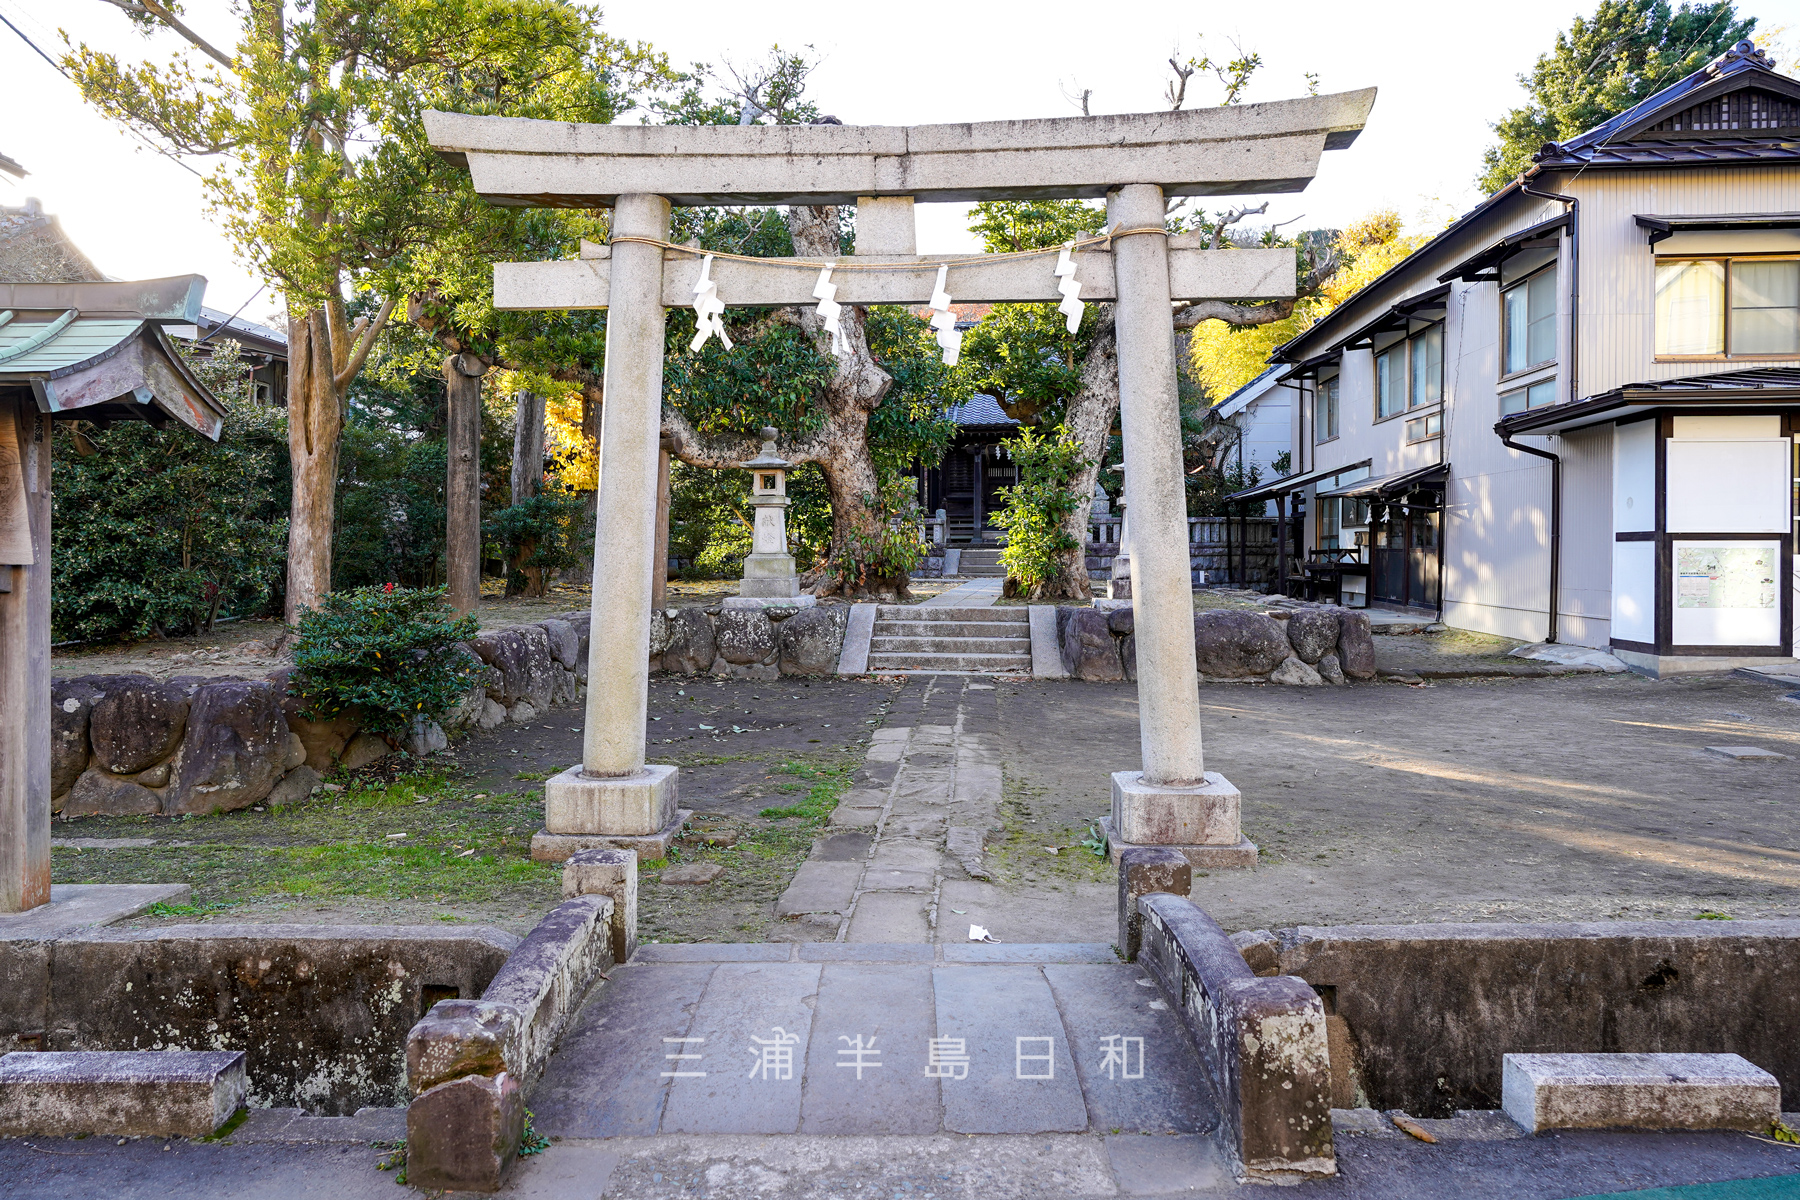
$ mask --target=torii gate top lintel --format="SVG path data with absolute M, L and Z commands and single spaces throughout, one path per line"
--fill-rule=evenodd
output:
M 1168 196 L 1299 192 L 1312 180 L 1322 151 L 1348 147 L 1363 128 L 1377 93 L 1372 89 L 1254 104 L 1163 112 L 916 126 L 783 125 L 775 126 L 662 126 L 580 123 L 425 112 L 427 135 L 441 154 L 468 166 L 477 191 L 492 203 L 511 206 L 608 207 L 622 194 L 659 194 L 676 206 L 771 204 L 851 204 L 861 197 L 906 196 L 925 202 L 1101 197 L 1122 183 L 1155 183 Z

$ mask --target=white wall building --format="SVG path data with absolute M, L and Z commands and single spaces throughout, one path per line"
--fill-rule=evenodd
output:
M 1259 483 L 1273 481 L 1281 472 L 1276 469 L 1285 455 L 1291 465 L 1295 419 L 1294 404 L 1301 385 L 1280 380 L 1286 369 L 1278 365 L 1271 367 L 1213 407 L 1214 419 L 1233 428 L 1233 440 L 1224 447 L 1217 466 L 1223 469 L 1237 468 L 1241 478 L 1250 478 L 1252 470 Z M 1274 500 L 1266 501 L 1264 515 L 1275 516 Z
M 1537 154 L 1532 168 L 1278 352 L 1282 381 L 1302 389 L 1293 413 L 1294 474 L 1241 495 L 1278 497 L 1303 512 L 1292 536 L 1315 580 L 1365 592 L 1377 603 L 1433 610 L 1451 627 L 1604 647 L 1651 675 L 1793 659 L 1795 635 L 1795 539 L 1800 470 L 1800 82 L 1778 73 L 1747 41 L 1703 69 L 1595 129 Z

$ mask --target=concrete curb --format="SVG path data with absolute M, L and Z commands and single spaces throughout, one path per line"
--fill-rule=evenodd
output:
M 1034 678 L 1067 678 L 1069 673 L 1064 663 L 1058 635 L 1056 605 L 1030 605 L 1028 609 L 1032 660 L 1032 674 Z
M 841 676 L 854 676 L 866 673 L 876 617 L 879 606 L 871 602 L 853 604 L 851 610 L 836 673 Z

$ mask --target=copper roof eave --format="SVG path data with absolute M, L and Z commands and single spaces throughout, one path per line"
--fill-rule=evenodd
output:
M 8 372 L 0 367 L 0 384 L 31 387 L 40 410 L 60 418 L 120 419 L 136 417 L 160 426 L 170 418 L 216 442 L 221 434 L 226 406 L 192 373 L 160 328 L 147 322 L 122 341 L 83 360 L 50 370 Z

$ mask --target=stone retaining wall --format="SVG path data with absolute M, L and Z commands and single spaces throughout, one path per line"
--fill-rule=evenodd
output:
M 468 928 L 263 925 L 209 925 L 130 930 L 86 930 L 49 940 L 0 939 L 0 1052 L 179 1049 L 246 1052 L 252 1106 L 301 1107 L 319 1115 L 348 1115 L 363 1107 L 405 1103 L 407 1093 L 405 1046 L 410 1027 L 440 998 L 478 995 L 495 979 L 520 939 L 494 928 Z
M 307 720 L 287 690 L 291 667 L 261 678 L 178 676 L 162 682 L 143 674 L 87 676 L 54 680 L 52 688 L 52 809 L 67 815 L 176 815 L 238 810 L 261 803 L 290 803 L 304 798 L 335 765 L 358 769 L 394 751 L 386 740 L 364 730 L 353 712 L 325 721 Z M 590 613 L 566 612 L 540 622 L 487 630 L 459 648 L 476 672 L 476 684 L 441 724 L 421 719 L 400 745 L 419 757 L 443 748 L 457 730 L 532 723 L 547 708 L 585 701 Z M 849 606 L 671 609 L 652 613 L 650 668 L 684 674 L 703 673 L 755 678 L 835 673 Z
M 1800 1106 L 1800 920 L 1738 920 L 1729 922 L 1688 921 L 1309 927 L 1234 936 L 1258 974 L 1298 976 L 1320 992 L 1332 1027 L 1334 1089 L 1361 1105 L 1431 1117 L 1501 1106 L 1503 1054 L 1514 1053 L 1605 1052 L 1733 1052 L 1780 1080 L 1785 1110 Z
M 1209 610 L 1195 613 L 1194 627 L 1199 674 L 1202 682 L 1252 681 L 1309 686 L 1344 683 L 1349 679 L 1372 679 L 1375 675 L 1374 647 L 1368 614 L 1348 609 L 1323 607 L 1296 611 L 1274 610 L 1265 613 L 1237 610 Z M 1073 678 L 1097 682 L 1134 681 L 1137 676 L 1133 611 L 1129 606 L 1108 611 L 1082 605 L 1057 607 L 1057 638 L 1066 671 Z

